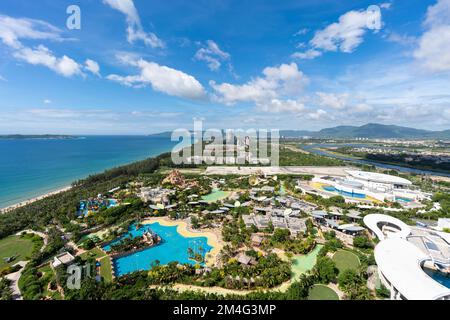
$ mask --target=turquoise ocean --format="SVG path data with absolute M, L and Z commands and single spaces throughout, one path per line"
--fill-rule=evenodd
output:
M 172 142 L 168 137 L 140 136 L 88 136 L 72 139 L 46 139 L 0 140 L 0 209 L 70 185 L 74 181 L 113 167 L 152 157 L 171 150 L 177 142 Z

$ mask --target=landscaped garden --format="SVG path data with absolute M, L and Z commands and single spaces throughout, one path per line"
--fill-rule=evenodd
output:
M 112 268 L 109 256 L 108 256 L 100 249 L 96 247 L 80 255 L 80 258 L 84 260 L 93 259 L 99 262 L 100 264 L 99 269 L 100 267 L 100 274 L 106 282 L 112 282 Z
M 328 286 L 320 284 L 315 284 L 309 291 L 308 300 L 339 300 L 339 298 L 336 292 Z
M 333 255 L 333 259 L 332 259 L 335 263 L 340 273 L 344 271 L 345 270 L 349 269 L 357 271 L 361 263 L 360 262 L 359 258 L 353 253 L 349 251 L 345 250 L 339 250 Z
M 11 236 L 0 240 L 0 270 L 11 266 L 15 264 L 20 261 L 24 261 L 29 260 L 34 250 L 40 248 L 43 243 L 42 239 L 38 236 L 33 235 L 29 235 L 17 236 Z

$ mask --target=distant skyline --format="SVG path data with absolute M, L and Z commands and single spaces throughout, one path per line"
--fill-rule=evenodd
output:
M 203 119 L 206 128 L 271 128 L 295 130 L 314 130 L 341 125 L 362 125 L 368 123 L 392 124 L 435 131 L 450 129 L 450 0 L 432 0 L 352 1 L 348 0 L 292 1 L 187 1 L 118 0 L 42 1 L 3 0 L 0 5 L 0 134 L 151 134 L 179 128 L 191 128 L 194 118 Z M 81 30 L 68 30 L 66 8 L 74 4 L 81 8 Z M 374 5 L 380 9 L 379 26 L 370 25 L 374 14 L 366 9 Z

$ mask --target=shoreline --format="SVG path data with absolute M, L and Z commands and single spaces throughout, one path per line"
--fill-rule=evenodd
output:
M 220 237 L 216 232 L 209 230 L 202 231 L 202 230 L 197 231 L 193 231 L 189 226 L 187 222 L 182 220 L 171 220 L 166 217 L 156 217 L 152 218 L 148 218 L 142 221 L 141 225 L 150 225 L 156 223 L 158 223 L 163 226 L 170 227 L 177 226 L 177 232 L 182 236 L 186 238 L 204 237 L 207 238 L 207 244 L 213 248 L 206 254 L 206 259 L 205 264 L 208 266 L 212 266 L 215 264 L 217 255 L 218 255 L 223 247 L 223 242 Z
M 73 188 L 71 187 L 73 186 L 68 186 L 52 191 L 48 192 L 39 196 L 26 200 L 23 201 L 0 209 L 0 213 L 4 214 L 14 210 L 25 206 L 44 199 L 57 194 L 68 191 Z

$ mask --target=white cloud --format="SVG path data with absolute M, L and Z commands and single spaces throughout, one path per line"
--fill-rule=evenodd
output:
M 127 39 L 129 43 L 133 43 L 137 41 L 143 41 L 145 45 L 150 46 L 153 48 L 163 48 L 165 45 L 163 41 L 157 37 L 154 33 L 150 32 L 148 33 L 144 31 L 138 12 L 134 4 L 133 0 L 103 0 L 104 3 L 108 5 L 112 8 L 119 11 L 125 15 L 127 20 Z
M 0 76 L 0 81 L 7 81 L 6 78 L 4 78 L 1 74 Z
M 351 109 L 352 112 L 361 113 L 363 113 L 368 112 L 373 110 L 373 107 L 365 103 L 359 103 Z
M 20 39 L 47 40 L 61 40 L 60 33 L 61 35 L 61 30 L 44 21 L 24 18 L 14 18 L 0 14 L 0 38 L 4 44 L 15 49 L 23 48 Z
M 324 51 L 339 51 L 347 53 L 351 53 L 363 42 L 363 38 L 366 32 L 368 22 L 373 16 L 365 10 L 358 11 L 350 11 L 339 17 L 338 22 L 331 24 L 324 29 L 316 32 L 313 39 L 309 42 L 311 46 L 316 49 L 320 49 Z M 377 18 L 381 19 L 381 15 Z
M 205 61 L 211 71 L 217 71 L 221 66 L 221 62 L 226 61 L 230 59 L 230 54 L 221 50 L 217 44 L 213 40 L 208 40 L 205 47 L 200 48 L 196 53 L 194 57 L 196 60 Z
M 210 84 L 216 93 L 216 99 L 221 102 L 230 105 L 239 102 L 255 102 L 260 104 L 264 104 L 268 101 L 284 96 L 299 95 L 304 87 L 309 81 L 307 77 L 300 71 L 295 63 L 283 64 L 277 67 L 268 67 L 263 70 L 263 76 L 255 78 L 244 84 L 240 85 L 236 85 L 228 83 L 217 84 L 212 80 Z
M 328 113 L 325 110 L 319 109 L 317 111 L 313 112 L 307 114 L 307 118 L 311 119 L 312 120 L 321 120 L 328 117 Z
M 427 30 L 420 38 L 418 42 L 418 46 L 413 55 L 425 69 L 431 72 L 443 72 L 450 71 L 450 49 L 450 0 L 439 0 L 436 4 L 428 8 L 424 24 Z
M 387 2 L 385 3 L 381 3 L 379 6 L 380 8 L 385 9 L 390 9 L 392 7 L 392 3 Z
M 284 112 L 291 113 L 299 113 L 305 111 L 305 105 L 301 102 L 297 100 L 285 99 L 287 100 L 273 99 L 267 102 L 257 102 L 256 106 L 260 110 L 264 112 L 275 113 L 280 113 Z
M 13 53 L 14 57 L 18 59 L 26 62 L 33 65 L 40 65 L 45 66 L 59 74 L 66 77 L 70 77 L 74 75 L 82 75 L 81 66 L 75 61 L 69 57 L 65 55 L 63 57 L 59 58 L 53 55 L 53 54 L 49 49 L 42 45 L 40 45 L 34 49 L 26 47 L 22 47 Z
M 90 59 L 87 59 L 85 62 L 85 69 L 89 71 L 90 72 L 95 75 L 100 76 L 100 68 L 99 64 L 95 61 Z
M 309 29 L 305 28 L 303 28 L 299 30 L 293 35 L 296 36 L 304 35 L 309 32 Z
M 213 81 L 209 82 L 215 93 L 213 97 L 216 101 L 228 105 L 232 105 L 238 102 L 253 102 L 258 111 L 276 113 L 285 112 L 296 113 L 303 112 L 305 108 L 304 104 L 298 99 L 303 90 L 304 86 L 309 83 L 309 79 L 300 71 L 295 63 L 285 64 L 275 67 L 268 67 L 263 70 L 263 76 L 251 80 L 244 84 L 238 85 L 227 83 L 218 84 Z
M 308 60 L 313 59 L 322 55 L 323 54 L 319 51 L 314 49 L 310 49 L 304 52 L 296 52 L 290 57 L 294 58 L 301 59 L 306 59 Z
M 49 99 L 46 99 L 42 102 L 45 104 L 50 104 L 53 102 Z
M 140 74 L 128 76 L 110 75 L 106 78 L 108 79 L 129 86 L 138 87 L 142 87 L 149 85 L 155 90 L 169 95 L 189 99 L 201 99 L 206 95 L 203 86 L 194 77 L 183 72 L 166 66 L 162 66 L 156 63 L 147 61 L 140 59 L 136 61 L 130 56 L 121 56 L 123 60 L 121 61 L 127 63 L 140 69 Z
M 403 34 L 399 34 L 394 32 L 390 32 L 386 38 L 387 41 L 397 43 L 405 46 L 412 45 L 416 44 L 417 40 L 415 37 Z
M 45 46 L 41 44 L 33 48 L 25 46 L 21 40 L 45 40 L 62 41 L 61 34 L 61 30 L 44 21 L 25 18 L 14 18 L 0 14 L 0 40 L 7 46 L 12 49 L 12 54 L 15 58 L 33 65 L 39 65 L 44 66 L 63 76 L 68 77 L 76 75 L 83 75 L 81 65 L 71 58 L 65 55 L 58 57 L 50 50 Z
M 335 109 L 339 109 L 337 110 L 343 109 L 347 106 L 349 97 L 349 93 L 340 94 L 326 93 L 322 92 L 318 92 L 316 93 L 319 98 L 319 105 L 323 107 L 329 107 Z

